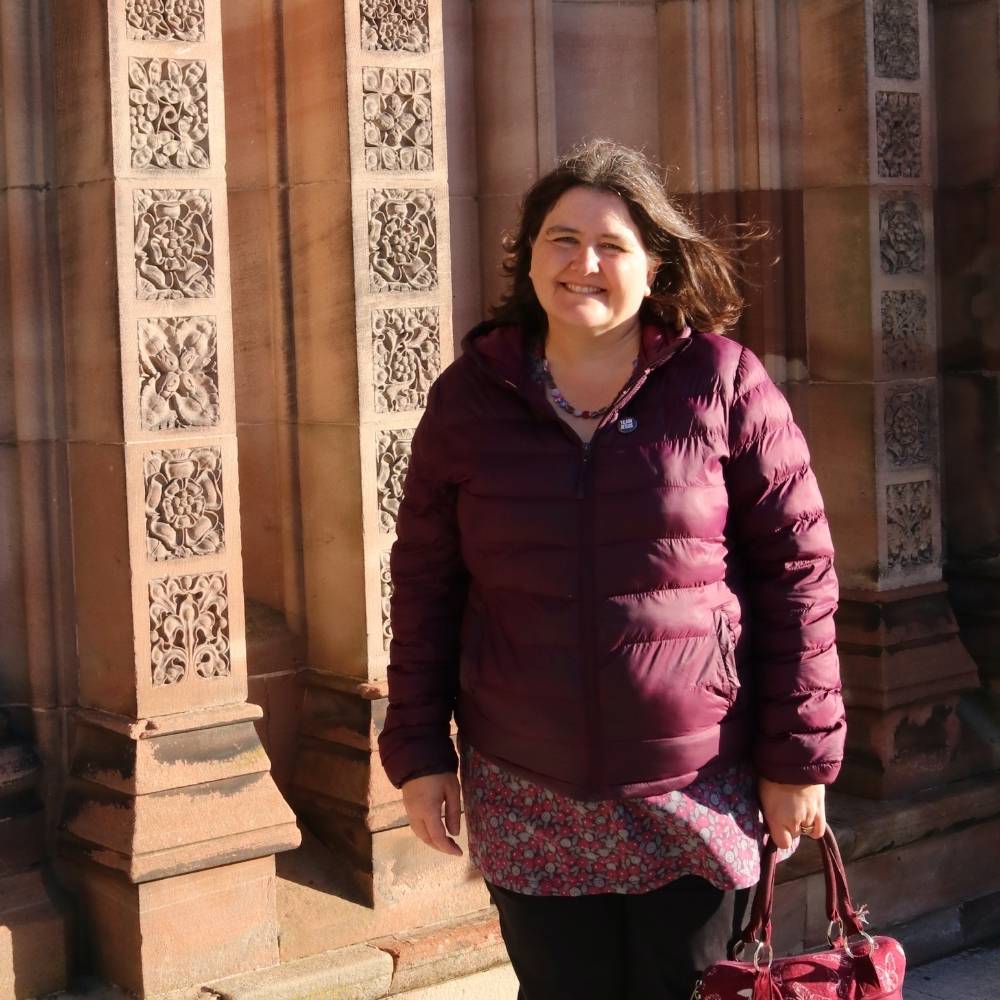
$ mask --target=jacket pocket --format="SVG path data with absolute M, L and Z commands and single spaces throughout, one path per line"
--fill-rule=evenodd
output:
M 736 637 L 734 628 L 728 612 L 723 608 L 713 610 L 713 615 L 719 651 L 722 677 L 728 699 L 731 705 L 736 699 L 740 686 L 736 663 Z

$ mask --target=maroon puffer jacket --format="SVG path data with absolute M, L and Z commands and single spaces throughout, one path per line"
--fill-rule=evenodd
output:
M 556 790 L 584 799 L 629 797 L 663 792 L 749 756 L 760 775 L 785 783 L 831 782 L 839 771 L 845 732 L 834 631 L 837 588 L 830 535 L 804 440 L 781 393 L 752 353 L 722 336 L 645 328 L 641 363 L 587 446 L 556 416 L 531 372 L 520 330 L 483 325 L 466 337 L 464 354 L 435 382 L 414 440 L 391 560 L 393 587 L 388 716 L 379 741 L 383 765 L 394 784 L 457 767 L 448 727 L 454 711 L 461 736 L 489 758 Z

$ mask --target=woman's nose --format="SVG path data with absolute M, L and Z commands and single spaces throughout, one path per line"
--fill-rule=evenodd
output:
M 580 249 L 576 256 L 574 262 L 578 270 L 585 274 L 593 272 L 598 270 L 600 261 L 597 253 L 594 247 L 584 245 Z

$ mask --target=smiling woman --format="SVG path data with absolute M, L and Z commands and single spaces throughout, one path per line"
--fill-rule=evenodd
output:
M 464 796 L 470 851 L 500 912 L 502 933 L 525 1000 L 688 998 L 700 969 L 723 957 L 758 869 L 763 831 L 787 851 L 801 834 L 819 838 L 825 833 L 824 788 L 839 772 L 845 730 L 832 618 L 837 598 L 830 537 L 804 441 L 783 398 L 754 354 L 717 333 L 736 321 L 742 307 L 729 254 L 691 226 L 669 201 L 655 169 L 636 151 L 600 140 L 575 150 L 526 194 L 519 230 L 508 246 L 509 293 L 488 321 L 465 337 L 463 355 L 432 385 L 412 446 L 391 561 L 393 591 L 388 713 L 379 744 L 385 770 L 401 791 L 412 829 L 430 847 L 455 855 Z M 459 726 L 462 782 L 449 732 L 453 714 Z

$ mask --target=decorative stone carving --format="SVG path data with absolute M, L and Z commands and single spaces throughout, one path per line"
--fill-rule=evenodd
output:
M 412 411 L 426 406 L 428 390 L 440 371 L 439 315 L 437 308 L 405 308 L 374 311 L 372 321 L 374 377 L 376 411 L 383 413 Z
M 140 418 L 143 429 L 152 431 L 215 426 L 220 420 L 216 327 L 214 319 L 207 316 L 146 318 L 139 321 L 138 331 L 140 374 Z
M 150 452 L 144 456 L 145 502 L 147 556 L 154 561 L 217 553 L 224 551 L 224 534 L 222 460 L 220 449 L 213 447 Z
M 383 648 L 385 652 L 389 651 L 392 636 L 391 625 L 391 607 L 392 583 L 390 569 L 390 552 L 383 551 L 380 555 L 380 577 L 381 599 L 382 628 Z
M 923 273 L 925 265 L 925 241 L 923 227 L 923 214 L 920 204 L 914 195 L 898 192 L 882 198 L 879 209 L 879 233 L 881 270 L 889 274 L 912 273 Z
M 213 296 L 215 288 L 211 193 L 207 190 L 138 190 L 134 192 L 135 252 L 137 275 L 137 297 L 142 300 L 197 298 Z
M 884 419 L 886 451 L 891 464 L 896 467 L 927 465 L 931 462 L 931 402 L 929 389 L 925 384 L 905 383 L 889 390 L 886 397 Z
M 382 430 L 378 435 L 377 452 L 377 482 L 379 517 L 381 529 L 385 533 L 393 533 L 403 493 L 403 485 L 410 456 L 413 429 Z
M 930 480 L 887 485 L 886 495 L 888 567 L 890 571 L 900 570 L 905 571 L 932 563 L 934 558 L 932 524 L 932 488 Z
M 208 136 L 208 112 L 205 62 L 200 60 L 150 59 L 130 58 L 129 63 L 130 88 L 129 93 L 132 163 L 133 168 L 206 168 L 210 166 Z
M 203 0 L 126 0 L 125 4 L 127 37 L 132 39 L 149 40 L 202 41 L 205 37 L 205 12 Z
M 873 11 L 875 72 L 877 76 L 898 79 L 915 80 L 919 78 L 920 66 L 918 9 L 917 0 L 873 0 Z
M 363 48 L 372 51 L 394 51 L 425 52 L 429 50 L 428 0 L 361 0 L 361 31 Z
M 915 93 L 878 91 L 876 95 L 876 133 L 878 176 L 893 178 L 900 177 L 917 178 L 921 176 L 921 96 Z
M 370 281 L 371 291 L 426 291 L 437 287 L 436 220 L 434 199 L 430 192 L 422 190 L 387 189 L 370 191 L 368 202 Z
M 903 374 L 921 370 L 925 366 L 927 350 L 927 298 L 923 292 L 915 290 L 901 291 L 882 291 L 881 296 L 881 315 L 882 349 L 885 366 L 890 374 Z
M 218 573 L 167 577 L 151 581 L 149 585 L 152 682 L 156 686 L 178 683 L 194 674 L 204 678 L 228 676 L 231 671 L 226 574 Z
M 368 169 L 420 171 L 433 169 L 430 81 L 430 71 L 426 69 L 365 68 L 362 73 L 365 153 L 365 164 Z

